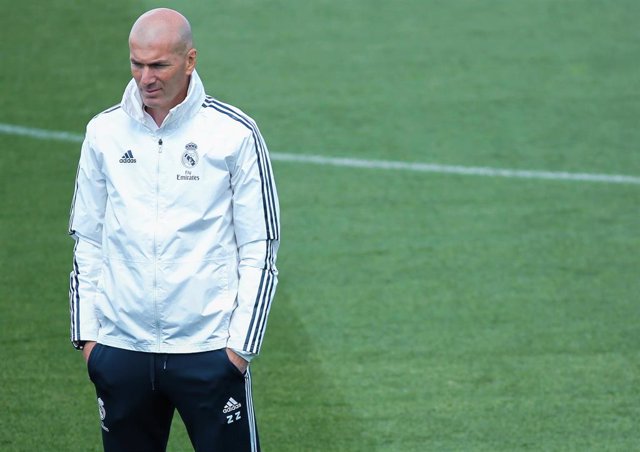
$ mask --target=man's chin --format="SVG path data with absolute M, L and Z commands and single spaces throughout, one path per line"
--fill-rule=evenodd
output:
M 157 104 L 160 100 L 160 93 L 161 92 L 157 91 L 151 93 L 141 92 L 141 96 L 146 105 L 152 104 L 153 103 Z
M 152 97 L 151 98 L 143 96 L 143 104 L 144 104 L 146 108 L 154 109 L 162 107 L 161 106 L 161 102 L 159 99 Z

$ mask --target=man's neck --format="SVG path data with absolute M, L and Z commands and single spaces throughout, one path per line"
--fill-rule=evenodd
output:
M 157 125 L 159 127 L 161 126 L 164 120 L 168 115 L 169 114 L 169 110 L 161 109 L 153 109 L 146 106 L 144 106 L 144 110 L 149 114 Z

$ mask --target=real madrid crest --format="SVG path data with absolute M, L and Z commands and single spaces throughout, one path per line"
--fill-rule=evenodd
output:
M 192 173 L 192 169 L 198 164 L 199 160 L 199 155 L 197 151 L 198 146 L 195 143 L 191 142 L 187 144 L 186 143 L 184 152 L 182 154 L 181 160 L 182 164 L 186 169 L 183 174 L 177 174 L 176 179 L 180 181 L 196 181 L 200 180 L 200 175 L 194 174 Z
M 182 155 L 182 163 L 184 167 L 189 169 L 193 168 L 197 165 L 199 160 L 199 156 L 197 150 L 197 146 L 195 143 L 191 142 L 185 145 L 185 150 Z

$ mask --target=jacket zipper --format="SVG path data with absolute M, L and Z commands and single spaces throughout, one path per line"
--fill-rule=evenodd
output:
M 156 215 L 154 227 L 154 239 L 153 243 L 154 251 L 154 309 L 156 332 L 156 340 L 158 351 L 162 341 L 160 323 L 160 319 L 158 305 L 158 243 L 159 211 L 160 179 L 160 160 L 163 149 L 163 140 L 159 137 L 157 142 L 158 146 L 157 164 L 156 173 Z

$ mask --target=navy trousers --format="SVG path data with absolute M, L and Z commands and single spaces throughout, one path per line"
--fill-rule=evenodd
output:
M 173 415 L 176 409 L 184 422 L 195 452 L 259 452 L 260 449 L 251 396 L 251 383 L 249 371 L 244 375 L 230 362 L 224 349 L 207 352 L 184 354 L 159 354 L 130 351 L 97 344 L 89 357 L 88 367 L 89 375 L 96 388 L 104 448 L 105 452 L 165 452 Z

